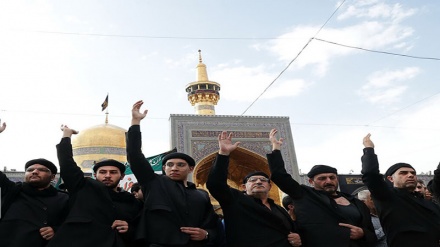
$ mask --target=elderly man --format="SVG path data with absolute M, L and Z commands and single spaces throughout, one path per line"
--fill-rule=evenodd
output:
M 377 156 L 374 152 L 374 144 L 370 138 L 370 133 L 363 140 L 364 147 L 362 159 L 362 168 L 363 180 L 369 189 L 376 206 L 381 223 L 387 237 L 388 245 L 392 247 L 418 246 L 429 247 L 439 246 L 440 234 L 440 208 L 430 201 L 424 199 L 422 195 L 415 191 L 417 183 L 416 171 L 410 164 L 404 163 L 399 163 L 392 165 L 385 173 L 386 182 L 379 172 L 379 165 Z M 439 174 L 439 168 L 436 169 L 435 174 Z M 439 185 L 438 180 L 434 184 Z M 390 187 L 388 183 L 393 184 Z
M 350 247 L 353 246 L 370 246 L 377 240 L 373 228 L 369 211 L 364 203 L 350 195 L 337 191 L 339 186 L 337 172 L 335 168 L 324 165 L 317 165 L 313 167 L 307 175 L 312 186 L 301 185 L 290 176 L 286 171 L 280 150 L 283 140 L 282 138 L 276 139 L 277 130 L 273 128 L 269 134 L 273 149 L 272 153 L 267 155 L 268 160 L 272 175 L 271 179 L 283 191 L 291 197 L 294 201 L 299 231 L 303 241 L 303 246 L 315 247 L 326 246 Z
M 386 238 L 385 234 L 381 225 L 380 222 L 374 203 L 369 190 L 363 190 L 357 193 L 357 195 L 359 200 L 363 201 L 369 209 L 370 211 L 373 227 L 374 227 L 376 236 L 378 240 L 377 241 L 374 245 L 374 247 L 387 247 Z
M 55 189 L 51 184 L 57 173 L 57 167 L 51 162 L 45 159 L 36 159 L 28 161 L 25 165 L 25 183 L 15 183 L 11 181 L 0 170 L 1 204 L 2 202 L 0 224 L 0 247 L 25 247 L 30 246 L 41 247 L 45 246 L 54 236 L 67 213 L 67 209 L 68 195 Z M 0 133 L 4 131 L 6 127 L 5 122 L 0 128 Z
M 220 134 L 218 139 L 219 145 L 219 151 L 215 162 L 210 172 L 207 182 L 207 187 L 213 197 L 217 199 L 223 211 L 227 245 L 233 247 L 246 247 L 250 246 L 263 247 L 270 247 L 275 246 L 280 247 L 301 246 L 301 237 L 295 231 L 295 225 L 285 210 L 268 197 L 271 186 L 269 177 L 266 173 L 259 171 L 249 173 L 243 180 L 241 187 L 242 191 L 237 190 L 229 187 L 227 183 L 229 156 L 237 147 L 239 143 L 232 144 L 232 132 L 228 135 L 225 131 Z
M 218 218 L 214 211 L 207 192 L 196 188 L 195 184 L 188 181 L 188 175 L 194 170 L 195 162 L 193 158 L 183 153 L 171 153 L 165 156 L 162 160 L 164 175 L 156 174 L 147 160 L 144 156 L 141 150 L 141 140 L 140 123 L 147 113 L 146 109 L 143 113 L 139 111 L 144 102 L 138 101 L 133 105 L 132 112 L 132 124 L 127 134 L 127 157 L 133 172 L 142 188 L 144 197 L 144 207 L 138 233 L 139 238 L 144 238 L 148 242 L 150 247 L 184 247 L 215 246 L 218 236 Z
M 48 245 L 54 247 L 83 246 L 106 247 L 110 246 L 115 247 L 134 246 L 133 240 L 132 236 L 134 232 L 134 225 L 141 208 L 141 203 L 131 194 L 122 190 L 118 187 L 119 181 L 124 177 L 125 165 L 115 160 L 109 159 L 98 162 L 94 165 L 93 170 L 96 180 L 89 178 L 85 178 L 84 174 L 74 161 L 71 142 L 71 136 L 78 133 L 78 132 L 66 126 L 62 126 L 63 135 L 61 141 L 57 146 L 57 153 L 61 171 L 60 173 L 65 185 L 71 196 L 71 209 L 68 216 L 55 237 Z

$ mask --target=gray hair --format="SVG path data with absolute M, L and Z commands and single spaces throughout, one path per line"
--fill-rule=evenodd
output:
M 368 196 L 370 196 L 370 194 L 371 194 L 369 190 L 363 190 L 359 192 L 358 192 L 357 196 L 359 200 L 363 201 L 367 200 Z

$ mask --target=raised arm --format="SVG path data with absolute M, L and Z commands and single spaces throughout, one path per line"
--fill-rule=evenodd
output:
M 129 129 L 126 140 L 127 152 L 127 159 L 134 174 L 141 185 L 146 185 L 155 175 L 154 171 L 149 163 L 143 154 L 141 149 L 142 143 L 140 128 L 140 123 L 142 119 L 144 119 L 148 111 L 140 112 L 140 109 L 143 104 L 142 100 L 136 102 L 133 106 L 132 111 L 132 119 L 131 121 L 132 125 Z
M 82 185 L 85 180 L 84 175 L 82 171 L 77 165 L 73 158 L 73 154 L 71 140 L 71 136 L 79 132 L 73 129 L 72 129 L 65 125 L 61 125 L 61 130 L 63 131 L 62 138 L 60 142 L 57 146 L 57 154 L 60 167 L 60 175 L 63 180 L 65 185 L 67 189 L 70 193 L 75 193 Z
M 362 161 L 362 169 L 361 173 L 363 174 L 362 178 L 364 183 L 366 184 L 372 195 L 374 199 L 380 200 L 387 199 L 389 194 L 390 189 L 383 177 L 379 172 L 379 165 L 378 161 L 377 156 L 374 152 L 374 144 L 371 139 L 371 134 L 367 134 L 363 139 L 363 143 L 364 147 L 363 152 L 364 153 L 361 159 Z
M 0 133 L 2 133 L 6 128 L 6 123 L 4 122 L 0 127 Z
M 268 162 L 271 173 L 271 180 L 284 192 L 293 198 L 298 198 L 302 196 L 302 191 L 299 183 L 292 178 L 290 174 L 288 174 L 285 168 L 285 164 L 283 159 L 281 153 L 280 149 L 283 142 L 283 138 L 277 139 L 275 135 L 279 132 L 275 129 L 271 129 L 269 136 L 269 139 L 272 145 L 272 153 L 267 155 Z
M 233 196 L 227 183 L 228 170 L 229 164 L 229 157 L 230 153 L 236 149 L 241 142 L 232 143 L 232 133 L 228 133 L 224 130 L 218 137 L 219 151 L 214 164 L 211 168 L 206 185 L 211 194 L 221 205 L 223 208 L 233 201 Z

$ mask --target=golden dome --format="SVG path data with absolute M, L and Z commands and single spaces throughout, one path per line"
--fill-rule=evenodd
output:
M 80 131 L 80 133 L 72 139 L 73 157 L 75 161 L 81 168 L 85 172 L 92 172 L 91 169 L 95 161 L 106 159 L 114 159 L 124 163 L 126 162 L 126 151 L 125 134 L 126 130 L 117 126 L 109 124 L 103 124 L 94 126 L 84 130 Z

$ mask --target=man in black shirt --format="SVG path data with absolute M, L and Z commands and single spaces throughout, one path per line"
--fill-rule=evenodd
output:
M 47 247 L 68 247 L 72 246 L 117 247 L 135 246 L 133 239 L 136 222 L 136 217 L 140 214 L 141 204 L 132 194 L 121 190 L 118 186 L 120 180 L 124 177 L 125 165 L 118 161 L 110 159 L 103 160 L 95 164 L 93 169 L 96 179 L 86 178 L 83 172 L 74 161 L 71 140 L 71 136 L 79 132 L 62 125 L 63 136 L 57 147 L 57 153 L 60 166 L 60 173 L 66 187 L 71 196 L 70 211 L 65 221 L 54 238 Z
M 229 160 L 229 155 L 238 147 L 239 141 L 232 145 L 232 133 L 228 134 L 224 130 L 219 136 L 218 140 L 219 146 L 219 151 L 214 164 L 210 172 L 207 182 L 207 187 L 214 198 L 218 200 L 223 211 L 226 235 L 226 242 L 229 247 L 271 247 L 275 246 L 280 247 L 301 246 L 301 238 L 296 232 L 294 223 L 286 211 L 269 198 L 269 192 L 271 185 L 269 177 L 266 173 L 259 171 L 249 173 L 243 180 L 241 187 L 242 191 L 235 189 L 229 187 L 227 183 Z
M 67 213 L 68 195 L 55 189 L 50 183 L 54 179 L 57 172 L 57 167 L 51 162 L 45 159 L 35 159 L 27 162 L 25 166 L 25 183 L 15 183 L 8 179 L 5 174 L 0 171 L 1 202 L 0 233 L 0 247 L 25 247 L 30 246 L 41 247 L 45 246 L 53 238 Z M 4 131 L 6 127 L 5 122 L 0 128 L 0 133 Z
M 183 153 L 171 153 L 165 156 L 162 160 L 164 175 L 156 174 L 147 160 L 144 156 L 141 150 L 141 141 L 140 122 L 146 115 L 148 111 L 140 112 L 140 108 L 144 102 L 138 101 L 133 105 L 132 114 L 132 124 L 127 134 L 127 158 L 130 164 L 132 170 L 142 188 L 144 196 L 144 207 L 141 220 L 139 224 L 138 237 L 144 239 L 148 242 L 150 247 L 171 247 L 175 246 L 184 247 L 215 246 L 218 237 L 218 218 L 214 211 L 207 192 L 197 189 L 194 183 L 188 181 L 188 175 L 194 170 L 195 162 L 193 158 Z
M 269 135 L 272 146 L 272 153 L 267 155 L 269 166 L 272 174 L 271 179 L 280 189 L 291 197 L 294 201 L 296 212 L 298 229 L 303 241 L 303 246 L 310 247 L 320 247 L 335 246 L 342 247 L 365 246 L 371 246 L 377 239 L 375 235 L 369 210 L 363 202 L 350 195 L 338 191 L 339 183 L 336 169 L 332 167 L 324 165 L 317 165 L 313 167 L 307 175 L 312 186 L 301 185 L 290 176 L 286 171 L 280 150 L 283 142 L 282 138 L 276 139 L 277 129 L 272 129 Z
M 404 247 L 409 246 L 438 247 L 440 238 L 440 208 L 431 201 L 424 199 L 420 193 L 414 191 L 417 184 L 416 170 L 409 164 L 405 163 L 398 163 L 391 166 L 385 173 L 385 179 L 379 172 L 379 165 L 377 157 L 374 151 L 374 144 L 370 138 L 370 133 L 363 140 L 364 147 L 362 159 L 362 168 L 363 180 L 370 191 L 378 213 L 380 221 L 387 237 L 387 242 L 390 247 Z M 440 171 L 438 166 L 434 173 L 433 186 L 440 191 Z

